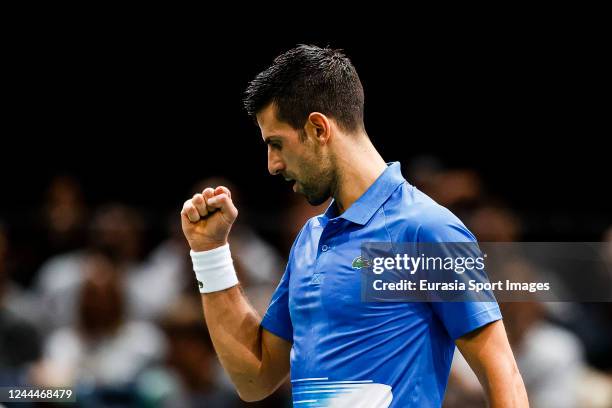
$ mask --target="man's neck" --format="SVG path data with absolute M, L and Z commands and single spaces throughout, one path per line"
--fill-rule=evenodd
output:
M 385 162 L 370 141 L 366 134 L 355 137 L 352 141 L 350 138 L 344 138 L 344 143 L 341 144 L 339 154 L 336 154 L 337 184 L 334 194 L 335 202 L 338 210 L 338 214 L 342 214 L 347 209 L 360 197 L 365 193 L 368 189 L 384 171 L 387 167 Z

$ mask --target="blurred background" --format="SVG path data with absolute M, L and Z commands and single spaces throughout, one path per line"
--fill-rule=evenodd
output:
M 610 194 L 610 150 L 606 145 L 609 110 L 602 101 L 610 67 L 600 49 L 596 27 L 577 32 L 536 29 L 445 32 L 362 28 L 289 31 L 279 25 L 237 32 L 184 27 L 120 28 L 82 23 L 43 30 L 17 29 L 6 43 L 7 78 L 0 169 L 0 385 L 72 385 L 82 406 L 192 407 L 290 407 L 290 384 L 260 403 L 242 404 L 219 365 L 207 334 L 179 217 L 183 201 L 206 186 L 227 185 L 241 214 L 230 238 L 239 277 L 253 305 L 263 314 L 284 267 L 291 244 L 305 220 L 324 211 L 325 206 L 312 208 L 281 179 L 267 175 L 266 150 L 258 130 L 241 108 L 242 93 L 248 82 L 278 54 L 302 42 L 344 49 L 358 70 L 366 93 L 366 129 L 386 161 L 400 161 L 407 180 L 456 213 L 481 241 L 609 241 L 609 261 L 612 266 L 612 224 Z M 506 327 L 533 407 L 612 407 L 612 303 L 509 303 L 502 305 Z M 482 389 L 464 360 L 456 353 L 445 407 L 484 407 Z

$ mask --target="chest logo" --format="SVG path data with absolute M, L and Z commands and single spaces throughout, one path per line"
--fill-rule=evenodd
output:
M 373 264 L 368 260 L 366 259 L 361 256 L 357 256 L 359 257 L 354 258 L 352 262 L 352 268 L 355 269 L 368 268 Z

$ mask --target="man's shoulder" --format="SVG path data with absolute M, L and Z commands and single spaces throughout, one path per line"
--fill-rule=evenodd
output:
M 458 236 L 453 232 L 458 232 L 467 238 L 471 238 L 471 234 L 458 217 L 445 207 L 439 204 L 420 190 L 406 183 L 405 187 L 396 191 L 393 198 L 387 201 L 383 207 L 387 228 L 400 230 L 407 240 L 419 240 L 445 236 Z

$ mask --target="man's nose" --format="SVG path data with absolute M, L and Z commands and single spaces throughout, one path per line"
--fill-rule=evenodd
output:
M 270 148 L 268 151 L 268 170 L 271 175 L 276 175 L 278 174 L 285 169 L 285 165 L 283 161 L 278 154 L 273 151 Z

